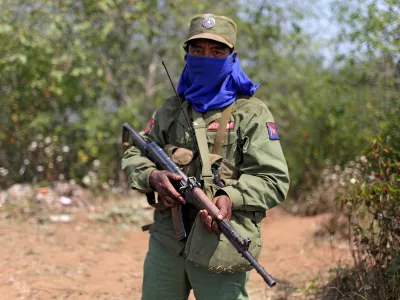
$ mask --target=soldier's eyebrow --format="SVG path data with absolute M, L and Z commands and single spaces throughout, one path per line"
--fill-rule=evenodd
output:
M 211 45 L 210 48 L 214 50 L 223 50 L 228 49 L 230 48 L 226 46 L 221 43 L 215 43 Z M 198 48 L 202 49 L 203 47 L 204 46 L 200 45 L 193 41 L 189 44 L 191 48 Z
M 228 47 L 221 45 L 215 44 L 217 45 L 212 45 L 211 48 L 214 49 L 219 50 L 223 50 L 228 49 Z
M 200 47 L 197 43 L 196 41 L 191 41 L 189 44 L 190 46 L 195 47 Z

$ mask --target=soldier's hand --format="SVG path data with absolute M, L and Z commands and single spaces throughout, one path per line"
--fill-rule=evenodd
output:
M 217 217 L 218 221 L 219 220 L 227 219 L 230 220 L 232 216 L 232 203 L 230 199 L 227 195 L 221 195 L 219 196 L 218 196 L 213 199 L 213 203 L 216 205 L 219 210 Z M 207 210 L 204 209 L 200 211 L 200 216 L 201 220 L 206 228 L 209 232 L 213 232 L 219 235 L 220 233 L 218 225 L 218 222 L 214 221 L 210 215 L 209 215 Z
M 168 171 L 163 170 L 163 171 L 158 170 L 154 170 L 150 175 L 149 180 L 150 185 L 158 194 L 160 199 L 167 208 L 176 207 L 187 202 L 184 199 L 176 190 L 170 182 L 182 180 L 182 177 L 178 175 Z

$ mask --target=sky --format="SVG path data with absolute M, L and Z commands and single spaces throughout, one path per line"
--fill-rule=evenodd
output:
M 326 63 L 329 64 L 333 59 L 337 50 L 333 41 L 338 34 L 340 29 L 338 23 L 335 19 L 332 10 L 333 3 L 339 0 L 261 0 L 242 0 L 243 5 L 251 5 L 255 7 L 260 7 L 260 4 L 265 1 L 273 6 L 288 8 L 303 12 L 305 17 L 299 24 L 303 32 L 310 35 L 313 41 L 312 50 L 322 54 L 326 59 Z
M 314 43 L 319 52 L 324 55 L 328 63 L 332 61 L 337 50 L 333 41 L 338 36 L 340 29 L 339 24 L 335 19 L 332 10 L 332 6 L 335 0 L 304 0 L 302 1 L 295 1 L 303 11 L 310 12 L 312 13 L 300 23 L 303 31 L 311 36 Z

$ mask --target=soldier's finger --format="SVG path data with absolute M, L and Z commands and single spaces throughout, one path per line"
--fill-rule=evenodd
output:
M 168 200 L 167 196 L 163 196 L 162 198 L 163 204 L 164 202 L 165 207 L 169 208 L 171 207 L 171 203 L 169 199 Z
M 175 207 L 179 205 L 176 201 L 176 200 L 168 196 L 165 196 L 163 197 L 165 206 L 170 208 Z
M 223 205 L 225 206 L 220 207 L 220 209 L 217 215 L 217 219 L 219 220 L 223 220 L 228 214 L 228 210 L 227 206 Z
M 204 224 L 205 216 L 203 210 L 200 210 L 200 218 L 201 222 L 203 222 Z
M 205 220 L 205 225 L 207 229 L 211 234 L 212 231 L 212 226 L 211 228 L 212 223 L 212 219 L 211 216 L 207 216 Z
M 169 180 L 165 187 L 167 190 L 170 197 L 175 199 L 182 204 L 186 204 L 186 202 L 184 198 L 178 193 L 171 183 Z
M 177 181 L 181 180 L 183 178 L 179 175 L 171 172 L 169 172 L 165 174 L 167 175 L 167 176 L 170 180 Z
M 173 172 L 169 172 L 165 173 L 167 179 L 168 179 L 166 183 L 165 184 L 168 191 L 171 195 L 171 196 L 175 198 L 182 204 L 186 204 L 186 202 L 184 198 L 178 193 L 171 183 L 171 179 L 173 181 L 178 181 L 182 179 L 182 178 L 180 175 L 172 173 Z
M 220 231 L 219 229 L 218 222 L 215 220 L 213 220 L 212 225 L 212 231 L 218 235 L 220 235 Z
M 200 211 L 200 218 L 203 223 L 205 223 L 206 217 L 207 219 L 208 214 L 207 210 L 204 209 Z

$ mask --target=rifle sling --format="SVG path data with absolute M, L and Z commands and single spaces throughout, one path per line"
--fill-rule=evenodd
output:
M 193 126 L 198 146 L 202 163 L 202 171 L 201 173 L 204 180 L 212 179 L 212 174 L 210 164 L 210 160 L 207 140 L 206 131 L 206 125 L 202 115 L 199 111 L 198 113 L 192 106 Z
M 200 112 L 198 112 L 192 107 L 191 111 L 193 118 L 193 126 L 195 131 L 195 135 L 199 149 L 201 159 L 202 163 L 202 177 L 203 181 L 209 184 L 213 181 L 213 175 L 211 170 L 210 153 L 208 148 L 207 137 L 207 126 L 204 121 L 203 116 Z M 213 148 L 211 153 L 214 154 L 220 155 L 225 138 L 227 134 L 226 128 L 231 116 L 232 112 L 236 109 L 236 105 L 234 101 L 232 104 L 224 108 L 222 112 L 221 118 L 215 139 Z
M 224 108 L 222 113 L 221 118 L 214 142 L 214 144 L 211 153 L 213 154 L 220 155 L 222 148 L 223 143 L 224 145 L 226 134 L 227 136 L 227 126 L 230 119 L 232 113 L 235 109 L 235 102 Z

